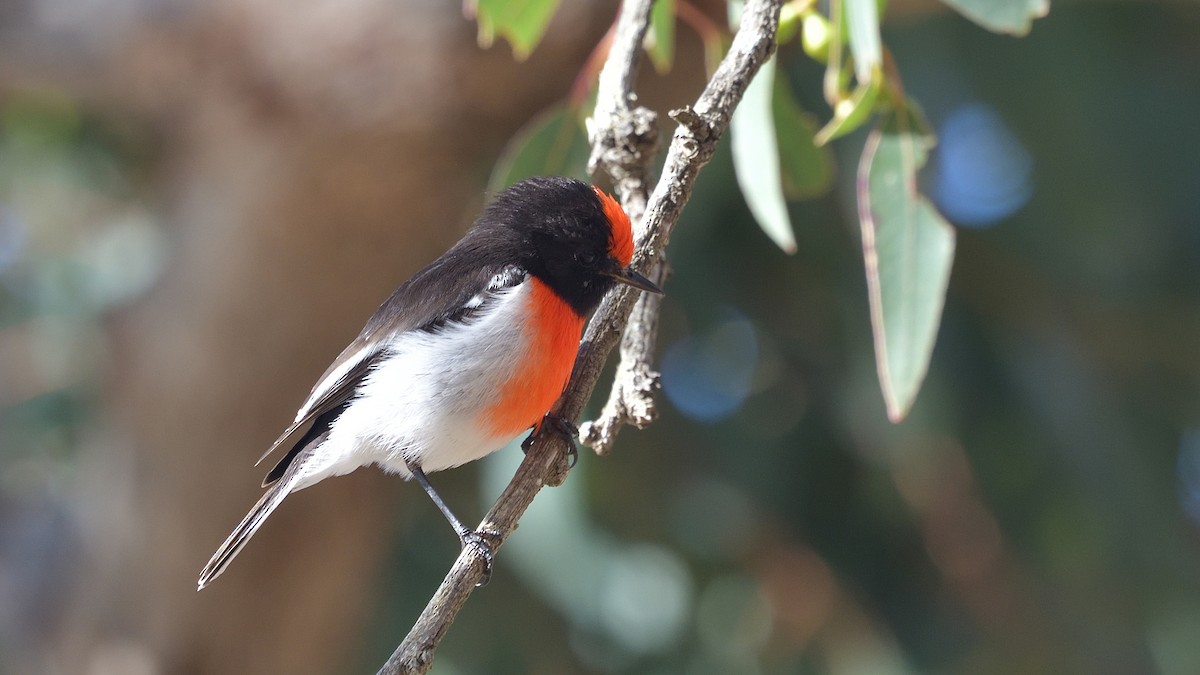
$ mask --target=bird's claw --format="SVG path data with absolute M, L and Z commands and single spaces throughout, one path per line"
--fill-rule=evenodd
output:
M 473 548 L 480 556 L 483 561 L 483 572 L 481 580 L 476 583 L 476 587 L 484 587 L 490 582 L 493 570 L 494 556 L 494 550 L 485 535 L 497 538 L 501 535 L 497 532 L 489 530 L 477 531 L 467 530 L 459 534 L 463 548 Z
M 567 442 L 568 448 L 566 452 L 568 463 L 568 468 L 574 468 L 578 458 L 578 427 L 571 421 L 558 415 L 546 414 L 535 430 L 521 444 L 522 451 L 528 452 L 538 434 L 546 427 L 563 437 Z

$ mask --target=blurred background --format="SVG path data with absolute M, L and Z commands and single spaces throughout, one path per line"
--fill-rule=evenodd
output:
M 661 341 L 662 419 L 645 432 L 625 431 L 610 457 L 584 455 L 564 486 L 544 491 L 500 556 L 492 584 L 474 595 L 441 647 L 434 673 L 1200 673 L 1200 7 L 1196 3 L 1059 1 L 1024 40 L 992 35 L 930 1 L 892 0 L 885 34 L 910 93 L 923 104 L 942 141 L 925 173 L 927 193 L 962 230 L 942 328 L 926 385 L 908 422 L 888 424 L 876 379 L 851 181 L 863 135 L 836 143 L 839 182 L 828 197 L 793 205 L 800 252 L 785 257 L 755 227 L 736 187 L 726 147 L 706 170 L 675 238 Z M 481 50 L 458 4 L 436 0 L 18 0 L 0 5 L 0 674 L 374 673 L 409 627 L 453 560 L 459 544 L 418 489 L 368 469 L 292 496 L 220 581 L 197 595 L 196 573 L 259 493 L 255 459 L 286 424 L 318 375 L 390 290 L 460 237 L 483 202 L 488 172 L 507 139 L 537 111 L 562 98 L 617 10 L 615 2 L 566 3 L 530 60 L 517 64 L 505 44 Z M 433 479 L 459 513 L 473 523 L 497 495 L 521 456 L 514 448 Z M 703 79 L 700 43 L 681 25 L 674 73 L 642 78 L 643 101 L 662 112 L 694 98 Z M 780 57 L 802 102 L 823 119 L 819 67 L 788 47 Z

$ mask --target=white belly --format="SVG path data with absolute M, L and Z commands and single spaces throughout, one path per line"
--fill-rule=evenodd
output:
M 426 473 L 460 465 L 484 456 L 512 440 L 495 436 L 480 424 L 480 411 L 488 407 L 508 381 L 514 363 L 520 363 L 527 345 L 525 317 L 530 289 L 526 282 L 504 292 L 487 313 L 464 324 L 452 324 L 434 333 L 412 332 L 401 335 L 389 347 L 390 354 L 364 380 L 354 400 L 333 424 L 327 438 L 304 463 L 298 488 L 308 486 L 328 476 L 344 474 L 371 463 L 408 477 L 406 462 L 417 463 Z

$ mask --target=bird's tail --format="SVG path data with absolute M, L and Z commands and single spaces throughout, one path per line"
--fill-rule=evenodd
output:
M 200 573 L 197 590 L 201 590 L 221 574 L 268 517 L 297 485 L 297 472 L 293 471 L 272 486 L 242 520 L 214 554 Z

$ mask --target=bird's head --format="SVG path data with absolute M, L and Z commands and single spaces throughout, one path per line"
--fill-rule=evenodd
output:
M 593 310 L 612 285 L 621 282 L 648 292 L 662 293 L 655 284 L 630 268 L 634 247 L 629 218 L 616 200 L 602 191 L 577 180 L 559 177 L 541 177 L 524 180 L 499 193 L 487 209 L 480 221 L 502 224 L 518 239 L 517 250 L 518 264 L 543 281 L 579 313 L 586 314 Z

